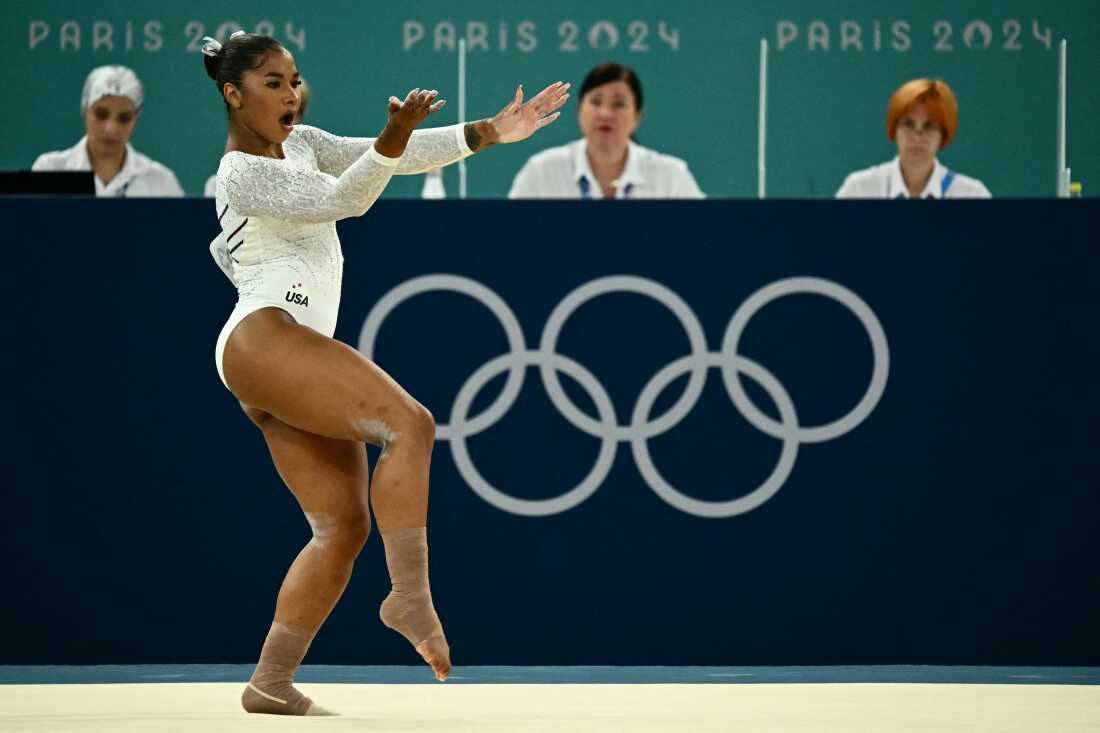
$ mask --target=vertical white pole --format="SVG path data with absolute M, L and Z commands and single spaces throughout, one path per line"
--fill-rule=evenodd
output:
M 1056 195 L 1060 198 L 1069 198 L 1069 182 L 1066 173 L 1066 107 L 1067 81 L 1066 76 L 1067 54 L 1067 41 L 1063 38 L 1059 45 L 1058 107 L 1057 134 L 1057 190 Z
M 458 109 L 459 124 L 465 124 L 466 120 L 466 43 L 465 39 L 460 39 L 458 49 Z M 466 162 L 463 158 L 458 164 L 459 180 L 459 199 L 465 199 L 467 195 L 467 175 Z
M 766 196 L 766 110 L 767 92 L 767 69 L 768 43 L 766 39 L 761 39 L 760 48 L 759 97 L 758 146 L 758 198 L 763 200 Z

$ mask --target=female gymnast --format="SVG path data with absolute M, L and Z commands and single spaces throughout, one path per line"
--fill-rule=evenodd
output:
M 204 65 L 228 109 L 228 137 L 217 176 L 216 205 L 222 232 L 212 245 L 222 267 L 238 289 L 239 300 L 216 342 L 215 361 L 221 379 L 265 437 L 276 469 L 298 501 L 314 534 L 293 562 L 278 593 L 275 614 L 256 669 L 241 698 L 247 712 L 298 715 L 329 715 L 293 687 L 293 677 L 313 638 L 340 597 L 370 530 L 370 507 L 380 528 L 392 588 L 378 611 L 384 624 L 405 636 L 442 682 L 450 672 L 450 651 L 430 593 L 426 534 L 429 470 L 435 428 L 433 416 L 388 375 L 358 351 L 333 339 L 340 295 L 343 260 L 334 222 L 366 213 L 394 174 L 414 174 L 444 166 L 497 143 L 520 142 L 557 118 L 570 85 L 556 82 L 525 103 L 521 87 L 497 116 L 471 123 L 413 132 L 420 123 L 443 106 L 435 90 L 412 89 L 403 100 L 390 96 L 387 123 L 377 138 L 343 138 L 293 121 L 300 102 L 298 70 L 292 55 L 272 37 L 237 32 L 223 45 L 205 38 Z M 370 488 L 365 441 L 382 448 Z

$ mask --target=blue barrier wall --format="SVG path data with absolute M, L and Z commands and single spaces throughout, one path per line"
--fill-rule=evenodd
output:
M 535 366 L 498 422 L 465 440 L 469 462 L 484 480 L 518 499 L 546 500 L 568 492 L 614 451 L 589 497 L 559 513 L 529 517 L 504 511 L 475 493 L 455 458 L 454 399 L 483 364 L 510 351 L 505 332 L 487 306 L 455 292 L 428 292 L 402 302 L 372 331 L 375 358 L 431 409 L 443 427 L 434 457 L 431 514 L 434 591 L 458 664 L 1100 664 L 1098 556 L 1100 531 L 1095 421 L 1100 409 L 1095 295 L 1100 269 L 1094 234 L 1100 208 L 1093 202 L 708 202 L 525 203 L 388 201 L 340 227 L 347 263 L 339 338 L 358 345 L 366 316 L 392 288 L 426 274 L 461 275 L 493 291 L 516 316 L 529 361 L 560 366 L 564 393 L 597 424 L 579 430 L 551 400 Z M 270 464 L 261 438 L 217 379 L 212 346 L 235 296 L 205 250 L 216 225 L 211 202 L 5 199 L 0 208 L 8 224 L 5 509 L 0 515 L 0 544 L 7 570 L 0 625 L 15 632 L 0 651 L 0 663 L 247 662 L 257 656 L 282 575 L 309 530 Z M 376 608 L 388 588 L 379 540 L 372 535 L 347 593 L 312 648 L 310 663 L 414 663 L 406 644 L 377 622 Z M 737 367 L 757 414 L 732 402 L 718 368 L 711 368 L 696 404 L 667 425 L 629 425 L 650 379 L 691 351 L 690 332 L 706 340 L 698 362 Z M 642 293 L 610 293 L 583 303 L 562 322 L 556 352 L 538 350 L 546 322 L 573 289 L 612 274 L 644 278 L 650 291 L 678 295 L 688 332 L 671 310 Z M 796 276 L 842 285 L 841 301 L 804 292 L 777 297 L 745 321 L 735 351 L 722 345 L 730 318 Z M 652 487 L 654 471 L 684 495 L 716 504 L 748 495 L 764 499 L 732 517 L 704 519 L 688 501 L 667 502 Z M 877 374 L 884 388 L 858 421 L 819 432 L 860 404 Z M 502 373 L 471 397 L 470 420 L 494 403 L 506 380 Z M 655 398 L 654 417 L 678 406 L 686 373 Z M 601 385 L 615 414 L 598 424 Z M 752 494 L 772 476 L 773 495 Z

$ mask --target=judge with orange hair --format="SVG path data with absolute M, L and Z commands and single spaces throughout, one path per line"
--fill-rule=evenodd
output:
M 958 173 L 945 167 L 937 158 L 937 153 L 948 146 L 955 136 L 958 120 L 958 105 L 952 89 L 942 80 L 916 79 L 902 84 L 889 99 L 886 120 L 887 137 L 898 146 L 898 155 L 893 160 L 849 174 L 836 194 L 836 198 L 906 198 L 991 198 L 991 194 L 981 181 Z

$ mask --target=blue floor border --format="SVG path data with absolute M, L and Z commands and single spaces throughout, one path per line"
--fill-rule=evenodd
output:
M 447 684 L 730 684 L 791 683 L 911 683 L 1100 685 L 1100 667 L 898 666 L 733 667 L 621 667 L 605 666 L 561 667 L 539 666 L 479 666 L 455 668 Z M 253 665 L 168 665 L 0 666 L 0 684 L 85 684 L 246 682 L 253 669 Z M 308 683 L 409 684 L 436 683 L 426 666 L 360 666 L 304 665 L 300 670 L 296 680 Z

